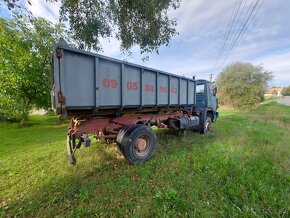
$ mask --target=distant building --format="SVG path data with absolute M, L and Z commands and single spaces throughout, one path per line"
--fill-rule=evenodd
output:
M 273 87 L 269 89 L 268 89 L 265 94 L 264 96 L 267 97 L 280 97 L 282 96 L 282 92 L 283 88 L 281 87 Z

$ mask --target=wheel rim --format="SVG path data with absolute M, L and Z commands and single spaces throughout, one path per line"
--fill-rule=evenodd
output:
M 135 144 L 134 148 L 136 155 L 140 156 L 141 157 L 146 156 L 149 152 L 151 145 L 149 138 L 149 137 L 144 135 L 144 136 L 139 137 L 136 141 Z

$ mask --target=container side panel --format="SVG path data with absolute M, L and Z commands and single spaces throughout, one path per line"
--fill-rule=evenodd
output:
M 87 56 L 79 53 L 71 52 L 64 50 L 64 53 L 62 61 L 61 74 L 61 80 L 63 93 L 66 99 L 66 106 L 70 107 L 93 107 L 95 103 L 94 66 L 94 57 Z
M 96 72 L 98 75 L 100 87 L 99 88 L 99 106 L 102 107 L 106 107 L 110 106 L 117 107 L 121 107 L 121 64 L 117 62 L 110 61 L 105 59 L 99 58 L 99 63 L 98 61 L 99 66 L 97 67 L 98 71 L 99 72 Z
M 193 81 L 189 81 L 188 96 L 188 104 L 195 104 L 195 85 Z
M 181 79 L 181 81 L 180 86 L 181 84 L 180 90 L 181 94 L 179 95 L 181 95 L 180 104 L 183 105 L 187 104 L 187 80 L 183 79 Z
M 167 105 L 168 103 L 169 88 L 168 85 L 169 76 L 164 74 L 159 74 L 159 86 L 157 90 L 158 90 L 159 94 L 159 105 Z
M 124 87 L 122 95 L 123 95 L 124 103 L 124 107 L 129 106 L 141 106 L 140 97 L 140 92 L 141 86 L 140 82 L 141 72 L 141 68 L 130 66 L 125 64 L 124 67 L 124 76 L 123 74 L 124 83 L 123 83 L 125 87 Z
M 171 94 L 170 97 L 170 101 L 171 105 L 177 105 L 179 104 L 178 100 L 179 88 L 179 79 L 175 77 L 171 77 L 171 83 L 170 90 L 169 90 Z
M 156 104 L 156 72 L 151 71 L 147 70 L 144 70 L 143 79 L 143 104 L 146 106 L 155 106 Z

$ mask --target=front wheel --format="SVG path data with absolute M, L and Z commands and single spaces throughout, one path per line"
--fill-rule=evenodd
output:
M 141 163 L 149 159 L 150 159 L 154 152 L 157 144 L 157 139 L 155 134 L 151 128 L 147 126 L 138 124 L 136 125 L 126 127 L 122 130 L 120 132 L 117 138 L 117 144 L 121 151 L 124 156 L 130 163 L 135 164 Z
M 207 116 L 203 124 L 203 129 L 202 127 L 201 133 L 206 134 L 207 134 L 211 131 L 213 126 L 212 119 L 208 116 Z

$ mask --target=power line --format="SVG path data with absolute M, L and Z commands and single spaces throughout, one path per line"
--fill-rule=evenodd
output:
M 233 50 L 236 46 L 239 39 L 240 39 L 241 35 L 244 31 L 246 26 L 248 23 L 260 0 L 257 0 L 255 4 L 247 18 L 243 26 L 242 27 L 242 28 L 238 34 L 234 42 L 227 53 L 222 63 L 221 68 L 227 60 L 229 56 Z
M 214 71 L 218 63 L 224 52 L 225 48 L 226 48 L 234 26 L 237 15 L 239 12 L 241 5 L 242 1 L 237 0 L 235 4 L 234 8 L 232 12 L 230 20 L 228 24 L 226 32 L 224 36 L 223 42 L 219 50 L 218 56 L 214 65 L 213 69 Z M 237 3 L 239 2 L 239 4 Z
M 248 0 L 245 0 L 241 11 L 239 11 L 239 12 L 237 20 L 234 24 L 233 30 L 230 36 L 230 41 L 232 42 L 229 42 L 227 47 L 226 48 L 224 52 L 224 55 L 226 55 L 230 49 L 230 48 L 233 43 L 233 42 L 235 39 L 234 33 L 235 33 L 237 29 L 238 32 L 237 25 L 238 27 L 240 23 L 242 23 L 241 21 L 245 19 L 242 18 L 244 10 Z M 247 13 L 247 11 L 244 16 L 244 18 L 246 17 Z M 241 2 L 242 5 L 243 1 L 243 0 Z
M 242 1 L 237 0 L 233 9 L 230 20 L 227 27 L 223 40 L 223 42 L 220 47 L 217 58 L 212 70 L 213 72 L 217 69 L 219 69 L 223 67 L 225 63 L 227 63 L 232 52 L 240 42 L 252 22 L 258 13 L 265 0 L 262 0 L 262 3 L 260 5 L 259 4 L 260 0 L 253 0 L 245 12 L 244 13 L 248 0 L 240 0 Z M 241 26 L 240 31 L 238 31 L 237 26 Z M 258 5 L 260 6 L 256 11 Z
M 259 7 L 256 11 L 256 12 L 250 21 L 248 26 L 247 26 L 245 30 L 242 34 L 237 43 L 237 45 L 238 45 L 243 37 L 247 31 L 250 25 L 253 21 L 261 8 L 265 1 L 266 0 L 262 0 L 261 5 L 260 3 Z M 229 62 L 226 63 L 226 64 L 227 65 Z
M 210 82 L 213 82 L 214 74 L 210 74 Z
M 213 69 L 215 69 L 216 66 L 223 52 L 229 36 L 230 31 L 231 31 L 230 27 L 232 27 L 234 19 L 234 14 L 235 14 L 238 1 L 239 0 L 236 0 L 233 11 L 232 12 L 229 23 L 228 23 L 225 35 L 224 34 L 223 42 L 220 47 L 218 54 L 218 56 L 214 65 Z
M 240 23 L 243 12 L 246 4 L 248 0 L 240 0 L 237 8 L 234 14 L 234 17 L 231 24 L 231 27 L 226 38 L 228 40 L 226 40 L 222 50 L 221 54 L 218 58 L 216 67 L 220 65 L 220 64 L 219 60 L 220 62 L 226 53 L 227 54 L 228 51 L 235 37 L 235 35 L 234 37 L 237 27 L 237 25 Z M 242 10 L 241 8 L 242 6 Z

